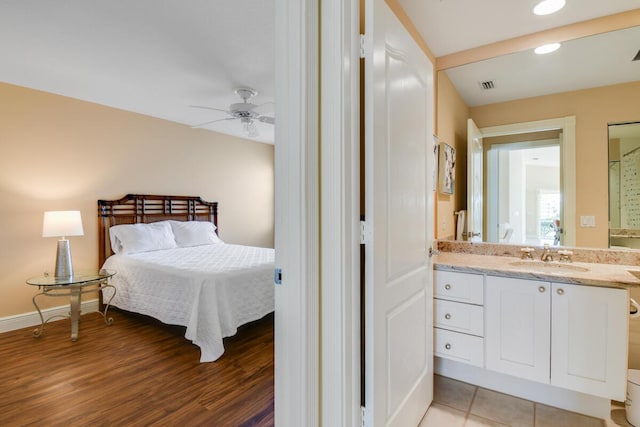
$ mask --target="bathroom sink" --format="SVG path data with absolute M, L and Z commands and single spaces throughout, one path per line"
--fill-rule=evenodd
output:
M 535 261 L 516 261 L 509 263 L 510 266 L 520 268 L 529 271 L 537 271 L 551 273 L 569 273 L 586 272 L 590 270 L 583 267 L 573 265 L 566 263 Z

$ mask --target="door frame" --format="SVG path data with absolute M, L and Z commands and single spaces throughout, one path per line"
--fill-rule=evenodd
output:
M 561 188 L 563 200 L 563 216 L 562 221 L 564 229 L 563 246 L 576 246 L 576 180 L 575 127 L 576 119 L 574 115 L 565 117 L 503 125 L 479 128 L 483 137 L 490 137 L 557 129 L 562 129 L 561 144 L 561 162 L 562 166 L 561 177 Z
M 320 360 L 319 325 L 319 199 L 318 195 L 319 95 L 318 0 L 275 0 L 275 84 L 276 88 L 275 167 L 275 267 L 281 270 L 281 284 L 275 284 L 274 349 L 275 381 L 274 406 L 275 424 L 280 426 L 319 425 Z
M 275 226 L 276 268 L 282 268 L 282 284 L 275 286 L 275 424 L 279 426 L 360 425 L 359 254 L 359 25 L 359 0 L 275 0 L 275 55 L 277 114 L 275 153 Z
M 321 135 L 321 209 L 320 213 L 321 229 L 321 351 L 322 425 L 331 426 L 361 425 L 360 395 L 360 149 L 360 1 L 322 0 L 321 15 Z
M 499 164 L 499 153 L 506 151 L 510 152 L 514 151 L 556 146 L 560 149 L 562 142 L 561 138 L 540 140 L 528 142 L 515 142 L 500 144 L 494 144 L 489 147 L 485 144 L 484 148 L 486 155 L 484 161 L 486 167 L 484 169 L 492 172 L 487 174 L 486 184 L 485 188 L 486 192 L 486 220 L 486 226 L 483 232 L 485 241 L 493 243 L 501 243 L 498 229 L 500 205 L 501 203 L 498 186 L 500 181 L 501 170 Z M 564 212 L 561 206 L 560 217 L 564 219 Z M 562 190 L 560 182 L 558 187 Z M 561 152 L 557 153 L 561 158 Z

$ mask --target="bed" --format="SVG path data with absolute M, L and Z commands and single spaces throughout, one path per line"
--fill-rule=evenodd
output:
M 234 335 L 240 325 L 262 318 L 274 310 L 274 249 L 229 244 L 221 241 L 217 235 L 218 215 L 216 202 L 207 202 L 198 197 L 129 194 L 119 200 L 98 200 L 100 265 L 117 273 L 111 280 L 117 292 L 107 289 L 102 296 L 106 301 L 113 296 L 110 304 L 121 309 L 153 317 L 164 323 L 186 327 L 185 337 L 201 348 L 201 362 L 215 361 L 224 353 L 223 338 Z

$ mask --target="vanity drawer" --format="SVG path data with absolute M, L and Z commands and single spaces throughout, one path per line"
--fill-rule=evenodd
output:
M 484 308 L 481 306 L 437 299 L 434 299 L 434 326 L 440 328 L 446 329 L 478 336 L 484 336 Z
M 484 293 L 483 289 L 484 275 L 436 270 L 434 272 L 434 297 L 448 300 L 464 302 L 474 304 L 482 305 L 484 300 Z
M 436 356 L 451 359 L 480 367 L 484 366 L 483 338 L 471 335 L 446 330 L 438 328 L 434 328 L 434 352 Z

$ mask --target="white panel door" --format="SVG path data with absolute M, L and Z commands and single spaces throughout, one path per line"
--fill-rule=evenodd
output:
M 485 341 L 486 349 L 486 368 L 492 370 L 544 383 L 550 383 L 550 360 L 551 283 L 511 278 L 487 276 L 486 283 L 485 315 L 486 321 Z
M 365 247 L 365 423 L 369 426 L 416 426 L 428 408 L 433 396 L 433 274 L 427 251 L 432 239 L 433 215 L 433 119 L 434 115 L 433 66 L 383 0 L 368 0 L 365 8 L 368 46 L 372 47 L 365 58 L 365 217 L 371 236 Z
M 553 319 L 551 367 L 551 383 L 557 386 L 620 401 L 625 401 L 628 345 L 628 329 L 629 297 L 627 290 L 553 283 L 552 315 Z
M 468 194 L 467 198 L 468 220 L 468 231 L 467 240 L 478 241 L 482 241 L 483 225 L 483 136 L 477 126 L 472 119 L 468 119 L 468 146 L 467 150 L 468 162 Z

